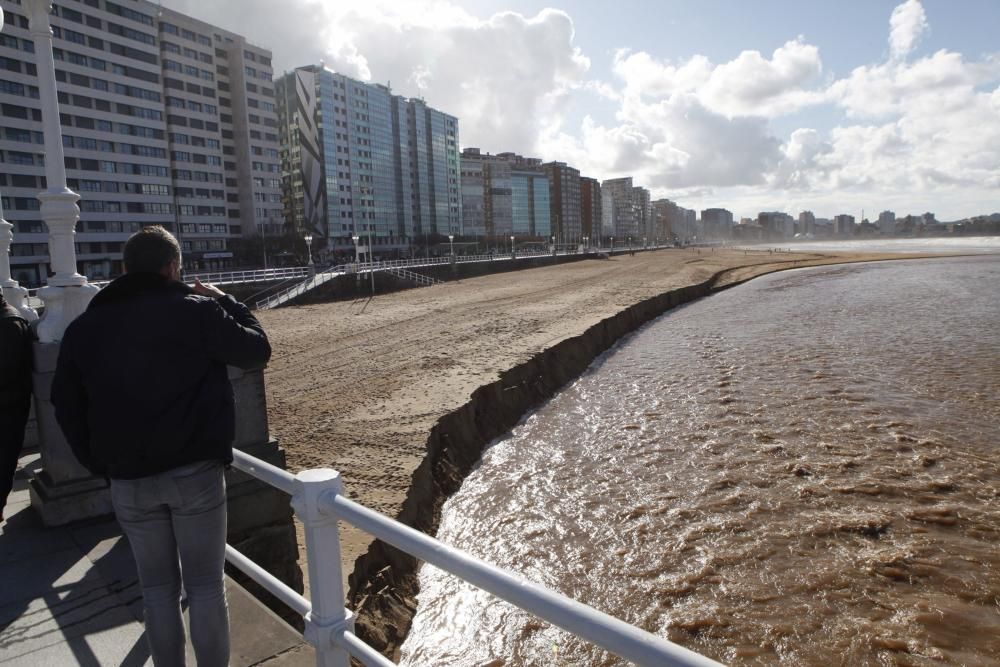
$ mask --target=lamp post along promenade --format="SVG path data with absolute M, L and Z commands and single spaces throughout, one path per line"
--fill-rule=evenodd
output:
M 91 475 L 75 458 L 56 422 L 49 396 L 61 340 L 70 322 L 84 312 L 99 288 L 89 284 L 85 276 L 77 272 L 74 241 L 79 213 L 77 203 L 79 196 L 67 187 L 52 46 L 53 35 L 49 20 L 52 3 L 42 0 L 23 0 L 22 5 L 28 15 L 30 35 L 34 41 L 45 155 L 46 190 L 39 193 L 40 215 L 47 228 L 51 275 L 38 293 L 44 305 L 44 312 L 36 326 L 38 340 L 34 347 L 33 389 L 42 469 L 35 473 L 30 483 L 31 503 L 46 525 L 57 525 L 112 512 L 106 480 Z
M 68 324 L 85 310 L 98 288 L 88 284 L 86 277 L 77 272 L 74 241 L 79 213 L 77 202 L 81 197 L 67 187 L 52 46 L 53 35 L 49 21 L 52 3 L 44 0 L 25 0 L 22 5 L 28 11 L 29 31 L 35 43 L 39 95 L 43 128 L 47 189 L 38 195 L 41 218 L 47 227 L 49 235 L 48 244 L 51 270 L 54 274 L 47 279 L 47 286 L 37 291 L 44 304 L 45 311 L 37 326 L 37 335 L 41 343 L 54 343 L 60 340 Z

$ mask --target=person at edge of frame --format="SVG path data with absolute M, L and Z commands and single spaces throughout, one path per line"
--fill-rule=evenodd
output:
M 193 650 L 200 667 L 227 666 L 230 654 L 229 624 L 223 574 L 227 518 L 224 466 L 231 463 L 235 426 L 234 398 L 226 367 L 257 368 L 268 362 L 272 350 L 260 324 L 245 306 L 213 286 L 196 281 L 193 288 L 181 283 L 181 249 L 176 239 L 161 226 L 152 226 L 133 234 L 124 246 L 125 274 L 99 291 L 83 314 L 70 324 L 62 340 L 51 396 L 57 419 L 75 455 L 92 474 L 108 476 L 115 513 L 135 557 L 143 598 L 145 631 L 154 665 L 171 666 L 185 664 L 185 633 L 180 604 L 182 585 L 187 597 Z
M 24 440 L 26 426 L 30 411 L 32 388 L 32 343 L 34 335 L 27 320 L 13 307 L 7 303 L 0 288 L 0 467 L 0 521 L 12 488 Z

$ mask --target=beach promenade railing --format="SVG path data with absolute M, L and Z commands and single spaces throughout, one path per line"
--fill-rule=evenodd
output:
M 197 279 L 204 283 L 210 283 L 215 285 L 262 282 L 298 278 L 304 278 L 310 276 L 310 269 L 306 266 L 300 267 L 290 267 L 237 271 L 194 273 L 188 273 L 184 275 L 183 281 L 191 285 Z
M 373 271 L 390 271 L 394 269 L 447 265 L 453 262 L 458 263 L 486 262 L 511 259 L 511 255 L 485 254 L 481 255 L 467 255 L 445 256 L 361 262 L 337 265 L 317 273 L 313 276 L 303 275 L 303 281 L 257 301 L 254 305 L 257 310 L 277 307 L 341 275 L 367 273 Z M 550 251 L 522 250 L 518 249 L 515 259 L 550 255 Z M 561 254 L 575 254 L 568 251 Z
M 196 273 L 185 274 L 183 281 L 192 285 L 195 279 L 215 285 L 220 285 L 303 279 L 297 283 L 255 303 L 255 308 L 262 309 L 275 307 L 340 275 L 352 273 L 365 273 L 371 271 L 381 271 L 393 268 L 421 267 L 450 264 L 500 261 L 514 259 L 523 259 L 553 255 L 552 250 L 528 249 L 518 248 L 513 256 L 510 252 L 470 255 L 443 256 L 351 263 L 334 266 L 312 275 L 311 267 L 291 267 L 237 271 Z M 653 246 L 629 248 L 619 246 L 612 248 L 593 245 L 585 248 L 571 245 L 560 245 L 556 251 L 555 255 L 593 254 L 622 252 L 628 250 L 653 250 L 670 246 Z M 37 295 L 37 288 L 28 288 L 28 303 L 31 307 L 40 308 L 44 305 Z M 98 287 L 106 286 L 110 280 L 96 280 L 89 283 Z
M 329 469 L 310 469 L 294 475 L 237 450 L 232 466 L 289 494 L 293 508 L 304 528 L 307 564 L 312 601 L 306 599 L 228 545 L 226 559 L 303 617 L 306 640 L 315 647 L 318 667 L 349 667 L 351 655 L 367 666 L 383 667 L 394 664 L 355 636 L 353 614 L 345 608 L 338 520 L 345 522 L 425 562 L 442 569 L 612 653 L 643 666 L 706 666 L 720 663 L 489 564 L 346 498 L 340 473 Z

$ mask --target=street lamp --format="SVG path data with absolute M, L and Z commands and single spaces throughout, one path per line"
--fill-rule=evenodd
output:
M 355 263 L 356 283 L 360 284 L 360 276 L 359 269 L 360 271 L 359 263 L 360 265 L 359 256 L 359 236 L 355 232 L 351 237 L 354 243 L 355 247 Z
M 452 257 L 453 261 L 454 259 L 454 252 L 453 243 L 454 235 L 450 234 L 448 236 L 450 247 L 450 253 Z
M 614 247 L 614 236 L 610 236 L 610 254 L 613 255 Z
M 512 257 L 516 257 L 516 251 L 514 243 L 515 241 L 515 236 L 511 234 L 510 238 L 511 244 Z
M 261 221 L 261 237 L 262 243 L 263 265 L 264 270 L 266 271 L 268 267 L 267 263 L 266 246 L 266 222 L 263 218 Z
M 310 275 L 314 275 L 315 271 L 315 267 L 311 253 L 311 245 L 314 237 L 310 234 L 304 235 L 304 240 L 307 246 L 308 259 L 308 263 Z

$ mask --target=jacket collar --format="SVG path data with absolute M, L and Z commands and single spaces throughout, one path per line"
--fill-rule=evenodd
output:
M 146 294 L 159 292 L 164 293 L 194 294 L 193 289 L 184 284 L 157 273 L 132 273 L 121 276 L 110 283 L 94 296 L 89 305 L 88 310 L 109 304 L 127 300 Z

